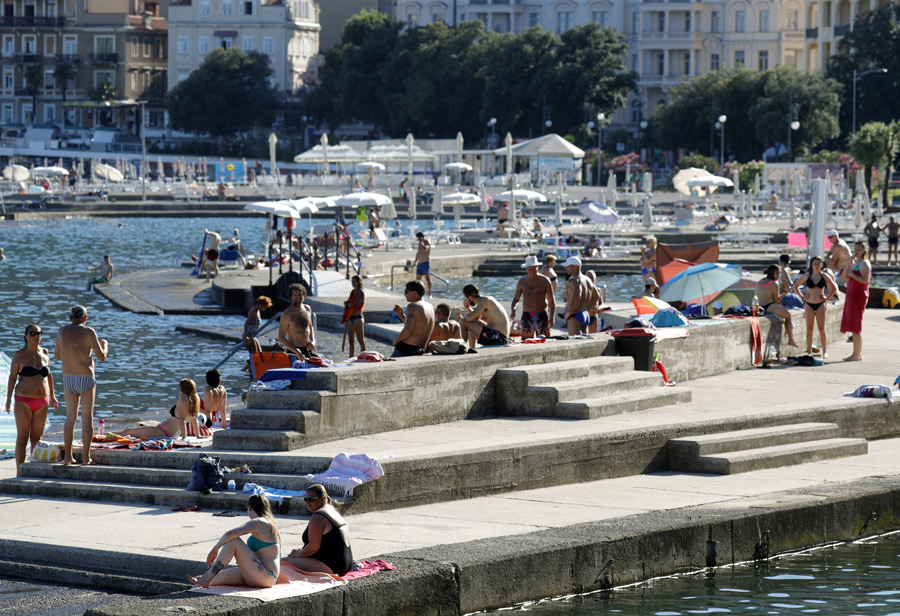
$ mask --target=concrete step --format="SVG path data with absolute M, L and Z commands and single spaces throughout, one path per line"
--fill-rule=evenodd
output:
M 661 387 L 664 383 L 661 375 L 657 373 L 632 371 L 596 375 L 567 381 L 528 386 L 517 396 L 509 392 L 505 406 L 506 411 L 517 415 L 540 416 L 553 415 L 557 403 L 590 398 L 599 398 L 605 396 L 612 399 L 623 393 L 637 390 Z
M 553 417 L 577 419 L 587 419 L 639 411 L 690 402 L 691 398 L 691 390 L 681 387 L 660 387 L 628 392 L 624 392 L 613 397 L 589 398 L 558 403 L 553 412 Z
M 799 443 L 795 443 L 731 452 L 727 452 L 695 458 L 688 468 L 671 469 L 700 473 L 725 475 L 831 459 L 867 454 L 868 444 L 865 439 L 849 438 L 835 438 Z
M 300 432 L 307 434 L 315 431 L 319 426 L 320 415 L 317 411 L 287 409 L 246 408 L 233 411 L 230 417 L 230 428 L 235 429 L 266 430 L 284 430 Z
M 240 492 L 212 492 L 208 494 L 176 488 L 152 486 L 142 486 L 138 489 L 134 484 L 94 481 L 79 481 L 60 479 L 46 479 L 30 477 L 17 477 L 0 481 L 0 489 L 3 493 L 24 495 L 48 498 L 76 499 L 94 501 L 126 503 L 172 507 L 192 507 L 196 505 L 202 509 L 213 510 L 231 509 L 240 513 L 246 510 L 248 495 Z M 292 498 L 283 509 L 275 505 L 276 513 L 299 515 L 304 515 L 308 513 L 302 498 Z
M 287 389 L 275 391 L 249 391 L 245 405 L 249 409 L 268 409 L 279 410 L 286 409 L 319 411 L 319 392 L 314 390 L 296 389 Z
M 98 465 L 93 465 L 86 467 L 79 465 L 66 466 L 59 464 L 28 463 L 20 466 L 20 476 L 41 479 L 111 483 L 171 488 L 176 489 L 186 489 L 191 479 L 191 472 L 189 468 L 184 470 L 146 467 L 145 468 Z M 274 488 L 301 491 L 307 488 L 311 483 L 300 474 L 291 475 L 262 473 L 242 474 L 224 474 L 224 483 L 234 479 L 236 486 L 236 491 L 240 491 L 247 482 Z
M 92 459 L 100 466 L 134 467 L 183 470 L 190 469 L 200 455 L 208 455 L 218 459 L 223 466 L 234 468 L 247 464 L 257 474 L 290 474 L 288 475 L 319 473 L 327 469 L 333 458 L 326 456 L 291 456 L 278 453 L 221 451 L 208 447 L 173 450 L 164 452 L 120 449 L 92 449 Z M 77 461 L 81 461 L 81 449 L 76 449 L 72 452 Z
M 246 451 L 288 451 L 302 448 L 305 444 L 304 433 L 290 430 L 273 430 L 228 428 L 230 429 L 215 432 L 213 438 L 213 446 L 220 449 Z
M 497 370 L 498 391 L 507 390 L 519 393 L 529 386 L 560 382 L 604 374 L 619 373 L 633 370 L 633 360 L 629 357 L 605 356 L 597 356 L 583 359 L 528 365 Z
M 670 467 L 680 468 L 680 460 L 730 451 L 736 451 L 816 440 L 836 438 L 840 436 L 839 425 L 831 423 L 801 423 L 685 437 L 667 441 L 667 454 Z

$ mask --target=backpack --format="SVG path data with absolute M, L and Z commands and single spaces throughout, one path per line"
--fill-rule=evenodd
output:
M 207 494 L 210 490 L 223 491 L 223 470 L 219 462 L 219 458 L 214 458 L 205 454 L 200 454 L 197 460 L 193 465 L 191 469 L 191 478 L 186 490 L 197 491 Z

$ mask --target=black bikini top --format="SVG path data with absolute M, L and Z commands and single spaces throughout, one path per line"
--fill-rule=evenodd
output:
M 31 366 L 26 366 L 22 368 L 18 374 L 18 376 L 25 377 L 42 376 L 40 377 L 46 378 L 50 375 L 50 371 L 49 366 L 45 365 L 38 369 Z
M 824 274 L 820 276 L 819 282 L 812 282 L 812 273 L 807 277 L 806 286 L 809 288 L 826 288 L 826 283 Z

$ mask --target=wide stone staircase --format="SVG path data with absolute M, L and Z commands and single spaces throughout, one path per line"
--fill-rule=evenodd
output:
M 298 449 L 310 443 L 319 426 L 320 417 L 319 401 L 324 392 L 304 390 L 281 390 L 283 391 L 248 392 L 247 408 L 233 410 L 230 419 L 230 429 L 214 432 L 214 445 L 215 449 L 235 450 L 286 451 Z
M 197 506 L 203 509 L 230 509 L 241 512 L 246 509 L 247 495 L 241 492 L 246 482 L 275 488 L 302 491 L 311 483 L 302 475 L 321 472 L 329 466 L 330 458 L 295 457 L 246 453 L 225 454 L 214 452 L 209 454 L 219 458 L 222 465 L 232 468 L 247 464 L 252 468 L 253 474 L 225 474 L 224 483 L 231 479 L 235 481 L 235 491 L 210 492 L 206 494 L 186 490 L 191 477 L 191 467 L 200 454 L 198 449 L 162 452 L 94 449 L 91 458 L 97 463 L 89 466 L 53 464 L 27 463 L 20 466 L 20 477 L 0 480 L 0 492 L 33 496 L 181 507 Z M 279 513 L 305 515 L 306 509 L 302 499 L 293 498 Z M 81 451 L 75 450 L 77 460 Z
M 691 391 L 683 387 L 665 387 L 662 375 L 654 372 L 635 371 L 631 357 L 598 356 L 582 359 L 524 366 L 499 370 L 497 374 L 498 400 L 501 414 L 577 419 L 589 419 L 667 406 L 691 401 Z
M 836 423 L 799 423 L 670 439 L 665 447 L 670 470 L 711 474 L 732 474 L 850 456 L 863 455 L 868 452 L 868 441 L 862 438 L 839 438 L 840 430 Z

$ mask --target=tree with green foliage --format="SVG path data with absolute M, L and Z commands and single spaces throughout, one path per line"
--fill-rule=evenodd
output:
M 864 166 L 865 171 L 866 187 L 872 195 L 872 171 L 874 167 L 887 166 L 887 174 L 882 186 L 883 196 L 883 203 L 887 203 L 888 189 L 894 165 L 900 148 L 900 122 L 894 122 L 890 124 L 879 122 L 869 122 L 861 127 L 856 134 L 851 136 L 849 145 L 850 151 L 858 163 Z
M 43 82 L 43 71 L 41 65 L 35 63 L 26 65 L 23 71 L 23 76 L 27 87 L 32 98 L 32 125 L 35 125 L 37 116 L 37 94 Z
M 839 110 L 839 98 L 834 92 L 836 82 L 818 75 L 802 73 L 792 68 L 784 66 L 760 72 L 743 69 L 724 69 L 704 74 L 673 88 L 669 103 L 658 107 L 653 118 L 660 128 L 659 136 L 663 146 L 700 152 L 715 150 L 719 142 L 719 133 L 713 126 L 720 115 L 726 115 L 725 132 L 726 151 L 730 151 L 737 161 L 758 158 L 765 149 L 778 143 L 785 146 L 792 110 L 796 112 L 793 117 L 800 122 L 800 129 L 792 135 L 792 149 L 798 150 L 818 145 L 838 135 L 837 115 Z
M 888 73 L 868 75 L 857 80 L 857 126 L 869 121 L 890 122 L 900 116 L 900 98 L 885 93 L 896 92 L 900 81 L 900 4 L 893 2 L 881 4 L 876 10 L 859 14 L 854 22 L 853 27 L 840 41 L 837 53 L 829 59 L 828 75 L 838 81 L 841 85 L 843 103 L 840 115 L 840 124 L 843 134 L 849 135 L 852 129 L 853 71 L 857 70 L 857 76 L 867 70 L 875 68 L 886 68 Z
M 548 110 L 554 131 L 562 134 L 577 132 L 598 109 L 611 110 L 621 106 L 635 83 L 635 76 L 624 68 L 625 40 L 621 33 L 592 24 L 571 29 L 561 36 L 535 27 L 520 34 L 485 32 L 479 21 L 466 21 L 453 29 L 440 22 L 401 31 L 401 27 L 375 11 L 364 11 L 347 21 L 340 45 L 327 55 L 319 86 L 307 94 L 308 110 L 316 119 L 332 125 L 353 120 L 368 122 L 394 135 L 413 134 L 449 137 L 461 131 L 470 143 L 482 140 L 488 119 L 495 117 L 502 132 L 528 133 L 540 131 Z
M 225 50 L 218 47 L 207 55 L 202 65 L 174 88 L 169 94 L 167 106 L 173 128 L 186 132 L 223 137 L 247 132 L 257 126 L 268 128 L 273 122 L 279 103 L 279 94 L 269 81 L 272 74 L 268 55 L 254 51 L 245 54 L 241 49 L 234 47 Z
M 53 74 L 55 81 L 61 89 L 62 100 L 63 106 L 67 102 L 66 93 L 69 83 L 74 80 L 77 74 L 75 67 L 71 63 L 65 62 L 60 62 L 55 65 Z

